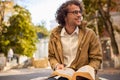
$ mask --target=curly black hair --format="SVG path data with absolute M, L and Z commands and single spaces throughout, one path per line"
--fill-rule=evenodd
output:
M 64 20 L 67 15 L 68 11 L 68 6 L 73 4 L 79 7 L 81 11 L 83 11 L 83 7 L 82 2 L 81 2 L 78 0 L 70 0 L 68 1 L 67 1 L 60 6 L 56 12 L 56 17 L 55 15 L 56 19 L 56 20 L 58 23 L 59 24 L 62 26 L 65 26 L 65 20 Z

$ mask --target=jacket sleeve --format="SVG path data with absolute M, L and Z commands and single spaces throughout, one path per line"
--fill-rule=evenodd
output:
M 54 48 L 55 50 L 53 39 L 53 35 L 51 34 L 48 46 L 48 58 L 50 65 L 53 70 L 55 70 L 56 64 L 58 64 L 58 62 L 55 56 L 55 52 Z
M 102 60 L 102 51 L 100 42 L 94 31 L 92 31 L 91 34 L 90 46 L 89 51 L 89 58 L 90 60 L 89 65 L 91 66 L 96 70 L 98 70 L 100 68 Z

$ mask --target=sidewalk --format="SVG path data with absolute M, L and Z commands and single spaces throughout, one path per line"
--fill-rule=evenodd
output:
M 14 60 L 10 62 L 7 62 L 5 67 L 4 67 L 2 71 L 6 71 L 9 70 L 14 67 L 18 65 L 16 62 L 16 60 Z
M 45 73 L 46 72 L 51 73 L 53 71 L 49 68 L 51 67 L 44 68 L 40 68 L 28 67 L 28 68 L 14 69 L 10 69 L 5 71 L 1 71 L 0 74 L 0 76 L 6 76 L 11 75 L 15 75 L 28 74 L 41 72 Z
M 98 72 L 99 75 L 106 74 L 116 74 L 114 73 L 119 74 L 120 74 L 120 69 L 111 68 L 107 68 L 105 69 L 100 69 Z

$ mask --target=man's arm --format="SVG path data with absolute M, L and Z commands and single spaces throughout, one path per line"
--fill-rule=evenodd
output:
M 89 56 L 90 61 L 89 65 L 91 66 L 96 70 L 98 70 L 100 68 L 102 60 L 102 51 L 100 41 L 99 42 L 98 38 L 94 32 L 92 30 L 92 34 L 90 43 Z

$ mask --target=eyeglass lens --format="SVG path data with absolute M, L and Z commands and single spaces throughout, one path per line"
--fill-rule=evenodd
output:
M 82 11 L 74 10 L 76 11 L 68 12 L 68 13 L 79 14 L 77 13 L 82 13 Z

